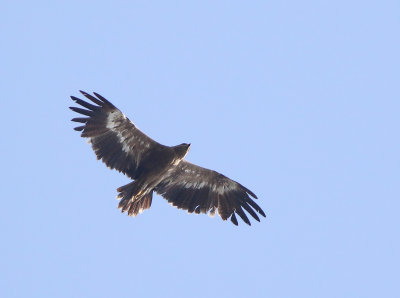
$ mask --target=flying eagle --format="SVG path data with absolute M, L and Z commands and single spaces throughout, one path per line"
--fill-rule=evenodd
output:
M 73 118 L 72 121 L 84 124 L 73 129 L 77 131 L 82 131 L 81 136 L 88 139 L 98 159 L 100 159 L 110 168 L 121 172 L 133 180 L 128 184 L 118 188 L 119 209 L 134 216 L 151 207 L 153 191 L 164 197 L 167 201 L 177 208 L 186 210 L 190 213 L 207 213 L 212 216 L 217 212 L 224 221 L 230 218 L 233 224 L 238 225 L 236 214 L 247 224 L 251 225 L 249 220 L 244 210 L 259 222 L 260 220 L 256 212 L 265 217 L 263 210 L 252 200 L 258 198 L 254 193 L 240 184 L 215 171 L 200 167 L 183 159 L 190 149 L 190 144 L 185 143 L 172 147 L 163 145 L 153 140 L 141 131 L 117 108 L 102 96 L 94 92 L 94 96 L 85 92 L 79 91 L 94 104 L 92 104 L 71 95 L 72 100 L 86 109 L 75 107 L 69 107 L 73 111 L 88 117 Z

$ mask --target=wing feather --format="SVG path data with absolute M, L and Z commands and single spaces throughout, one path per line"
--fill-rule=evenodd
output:
M 78 118 L 73 118 L 71 121 L 82 123 L 86 123 L 90 118 L 84 118 L 80 117 Z
M 212 216 L 217 212 L 224 221 L 230 218 L 233 224 L 238 225 L 236 214 L 247 224 L 251 225 L 250 221 L 244 211 L 251 215 L 255 220 L 260 221 L 256 212 L 265 217 L 263 210 L 254 202 L 252 198 L 257 199 L 255 194 L 245 187 L 221 174 L 211 170 L 203 168 L 183 160 L 170 173 L 166 178 L 159 183 L 155 190 L 174 206 L 178 208 L 186 210 L 190 213 L 207 213 Z
M 235 213 L 233 213 L 231 217 L 231 222 L 237 226 L 238 224 L 238 222 L 236 218 Z
M 93 111 L 87 110 L 80 108 L 74 107 L 70 107 L 70 109 L 78 113 L 88 116 L 93 116 Z
M 97 158 L 102 160 L 109 168 L 118 170 L 129 176 L 130 178 L 135 179 L 139 173 L 141 163 L 148 154 L 150 150 L 158 146 L 163 146 L 152 139 L 139 130 L 123 113 L 101 95 L 94 93 L 95 97 L 83 91 L 80 91 L 91 103 L 85 101 L 74 96 L 70 96 L 72 100 L 84 108 L 76 107 L 70 107 L 70 109 L 77 113 L 89 117 L 81 117 L 73 118 L 72 121 L 85 124 L 74 129 L 81 132 L 81 136 L 89 139 Z

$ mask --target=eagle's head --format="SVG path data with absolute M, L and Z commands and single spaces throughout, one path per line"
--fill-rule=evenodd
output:
M 175 152 L 176 152 L 179 159 L 183 159 L 186 155 L 188 152 L 190 148 L 191 144 L 186 143 L 182 143 L 182 144 L 175 146 L 174 145 Z

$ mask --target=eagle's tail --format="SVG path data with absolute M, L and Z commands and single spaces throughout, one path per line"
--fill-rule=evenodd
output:
M 127 211 L 129 216 L 135 216 L 141 213 L 146 209 L 148 209 L 151 207 L 152 199 L 152 190 L 149 194 L 143 195 L 140 193 L 140 189 L 136 189 L 139 187 L 135 181 L 120 187 L 116 190 L 119 192 L 117 199 L 121 199 L 118 206 L 121 210 L 121 212 Z

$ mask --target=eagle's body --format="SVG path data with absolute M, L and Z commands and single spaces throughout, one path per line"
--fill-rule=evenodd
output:
M 88 138 L 98 158 L 102 160 L 109 168 L 118 170 L 134 180 L 130 183 L 117 189 L 120 200 L 119 207 L 123 212 L 127 211 L 129 215 L 136 215 L 151 206 L 153 191 L 163 196 L 173 205 L 189 212 L 215 214 L 216 210 L 223 220 L 230 218 L 234 225 L 238 224 L 235 213 L 250 225 L 250 222 L 243 210 L 244 209 L 258 221 L 260 220 L 255 211 L 265 217 L 264 211 L 249 197 L 257 198 L 254 193 L 238 183 L 214 171 L 203 168 L 185 161 L 184 158 L 190 148 L 190 144 L 183 144 L 171 147 L 160 144 L 143 133 L 123 114 L 112 104 L 99 94 L 94 93 L 96 97 L 81 91 L 84 96 L 97 105 L 94 105 L 72 96 L 73 101 L 88 109 L 71 107 L 72 110 L 88 117 L 71 119 L 73 121 L 85 124 L 74 129 L 82 132 L 81 136 Z

